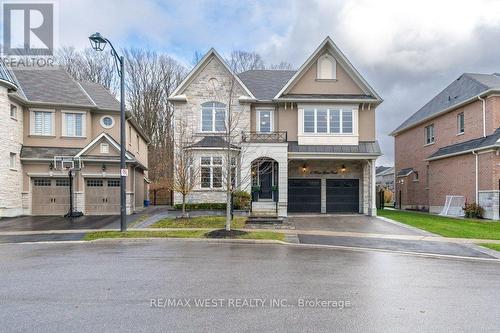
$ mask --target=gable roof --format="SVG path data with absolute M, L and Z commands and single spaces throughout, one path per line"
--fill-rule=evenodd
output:
M 118 100 L 102 85 L 97 83 L 80 81 L 78 83 L 81 87 L 86 93 L 93 103 L 100 109 L 116 111 L 120 111 L 120 104 Z
M 50 69 L 45 69 L 22 67 L 11 68 L 11 70 L 22 89 L 23 94 L 27 101 L 37 103 L 45 103 L 69 105 L 73 105 L 87 107 L 94 107 L 94 104 L 81 87 L 69 75 L 63 68 L 57 66 Z
M 295 70 L 248 70 L 237 75 L 249 89 L 256 98 L 260 100 L 272 100 L 281 89 L 291 78 L 296 72 Z
M 470 152 L 476 150 L 500 146 L 500 128 L 497 128 L 494 133 L 485 137 L 478 138 L 455 144 L 443 147 L 439 149 L 434 153 L 427 158 L 427 160 L 433 160 L 462 154 Z
M 117 151 L 121 151 L 119 143 L 115 140 L 108 134 L 104 132 L 103 132 L 95 138 L 75 155 L 75 157 L 80 157 L 90 150 L 103 138 L 105 138 Z M 131 160 L 134 159 L 133 155 L 126 151 L 125 154 L 126 158 Z
M 255 99 L 255 97 L 236 74 L 229 66 L 226 62 L 218 53 L 214 48 L 211 48 L 197 64 L 190 72 L 186 77 L 172 93 L 169 99 L 174 100 L 176 96 L 181 95 L 184 90 L 191 82 L 196 76 L 197 73 L 203 69 L 212 57 L 214 57 L 222 63 L 223 65 L 233 76 L 239 84 L 252 99 Z
M 434 97 L 421 108 L 407 119 L 390 134 L 395 135 L 405 130 L 431 119 L 440 114 L 448 112 L 457 107 L 467 103 L 487 92 L 491 90 L 500 90 L 500 74 L 488 74 L 464 73 Z
M 328 49 L 336 59 L 337 63 L 341 65 L 365 94 L 370 95 L 382 103 L 382 99 L 354 67 L 329 36 L 327 36 L 324 40 L 309 57 L 299 69 L 280 90 L 274 97 L 275 100 L 279 98 L 293 87 L 293 86 L 309 68 L 324 49 Z

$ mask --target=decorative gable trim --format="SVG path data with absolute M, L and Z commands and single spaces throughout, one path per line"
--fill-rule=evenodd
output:
M 329 36 L 327 36 L 324 40 L 309 57 L 294 75 L 290 79 L 276 95 L 273 99 L 278 99 L 292 88 L 295 84 L 306 72 L 326 47 L 329 47 L 331 52 L 335 59 L 337 64 L 341 65 L 347 72 L 359 87 L 367 94 L 374 96 L 378 102 L 382 102 L 382 99 L 354 67 Z
M 76 153 L 75 157 L 80 157 L 90 150 L 94 147 L 95 147 L 98 142 L 103 138 L 105 138 L 117 151 L 121 151 L 120 146 L 109 134 L 103 132 L 99 135 L 87 145 L 77 154 Z M 124 152 L 127 159 L 133 160 L 134 158 L 128 152 Z
M 250 91 L 243 83 L 236 74 L 229 66 L 226 62 L 218 53 L 214 48 L 211 48 L 192 70 L 176 89 L 172 93 L 168 100 L 175 101 L 182 101 L 186 98 L 182 94 L 187 87 L 196 76 L 208 63 L 211 58 L 214 57 L 222 63 L 223 65 L 236 80 L 238 83 L 244 90 L 252 99 L 256 99 L 254 95 Z

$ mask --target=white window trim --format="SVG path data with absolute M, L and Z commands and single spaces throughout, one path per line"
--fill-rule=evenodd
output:
M 86 112 L 84 111 L 63 110 L 62 110 L 61 113 L 61 125 L 62 127 L 61 132 L 63 137 L 86 138 Z M 82 135 L 78 136 L 79 135 L 68 135 L 67 130 L 67 125 L 66 114 L 81 114 L 82 116 Z
M 424 146 L 426 146 L 431 145 L 435 143 L 435 131 L 434 124 L 431 124 L 424 127 Z M 430 128 L 428 127 L 432 127 L 432 141 L 428 142 L 428 137 L 427 128 Z
M 103 128 L 108 129 L 109 129 L 113 128 L 115 124 L 115 120 L 113 116 L 109 115 L 103 115 L 100 119 L 100 124 Z M 112 124 L 108 126 L 104 124 L 104 118 L 111 118 L 112 120 Z
M 200 124 L 199 128 L 200 132 L 205 133 L 222 133 L 227 132 L 224 130 L 220 131 L 216 131 L 215 128 L 215 118 L 216 110 L 220 110 L 223 108 L 216 107 L 212 105 L 211 109 L 212 113 L 212 130 L 208 131 L 203 130 L 203 109 L 204 109 L 203 105 L 200 105 Z M 227 106 L 225 106 L 224 109 L 224 119 L 225 127 L 227 127 L 227 121 L 228 115 Z M 220 102 L 213 101 L 211 102 L 207 102 L 210 103 L 218 103 L 225 104 Z
M 55 136 L 55 110 L 53 109 L 30 109 L 30 135 L 33 136 Z M 45 112 L 52 113 L 52 127 L 51 125 L 52 132 L 49 134 L 36 134 L 35 129 L 35 112 Z
M 464 112 L 460 112 L 462 113 L 457 114 L 457 135 L 463 135 L 465 131 L 465 119 Z M 460 126 L 460 118 L 463 118 L 463 123 L 464 123 L 462 132 Z
M 223 182 L 223 178 L 222 180 L 224 170 L 222 169 L 224 164 L 224 159 L 220 156 L 214 155 L 216 156 L 208 156 L 204 155 L 206 156 L 201 156 L 199 160 L 200 162 L 200 189 L 204 190 L 219 189 L 223 189 L 224 185 Z M 210 186 L 208 187 L 202 187 L 202 179 L 201 181 L 202 174 L 201 169 L 204 167 L 208 167 L 210 171 Z M 213 184 L 213 168 L 216 167 L 221 167 L 221 186 L 219 187 L 214 187 Z M 214 164 L 213 161 L 214 158 L 221 158 L 222 162 L 222 164 Z M 210 160 L 210 164 L 202 164 L 201 161 L 205 158 L 209 158 Z
M 100 153 L 103 154 L 109 154 L 109 143 L 103 142 L 101 143 L 100 144 Z M 104 149 L 102 148 L 107 147 Z
M 16 120 L 18 120 L 18 112 L 19 108 L 16 104 L 10 103 L 9 114 L 11 119 Z M 12 116 L 11 111 L 12 113 L 12 107 L 15 107 L 15 114 L 16 115 Z
M 317 68 L 316 75 L 316 80 L 322 81 L 332 81 L 337 79 L 336 76 L 336 70 L 337 64 L 336 59 L 329 54 L 325 53 L 318 58 L 316 62 L 316 70 Z M 331 78 L 322 78 L 321 68 L 320 64 L 323 59 L 325 59 L 329 60 L 332 64 L 332 69 Z
M 12 152 L 10 152 L 9 155 L 9 169 L 13 171 L 17 171 L 18 170 L 17 155 L 16 153 Z M 12 161 L 14 162 L 12 166 Z M 15 159 L 12 159 L 13 158 Z
M 299 134 L 303 136 L 330 136 L 334 137 L 351 136 L 358 136 L 358 109 L 351 106 L 337 106 L 333 107 L 329 106 L 325 107 L 311 106 L 301 106 L 299 109 Z M 327 110 L 327 132 L 317 132 L 317 110 Z M 337 111 L 337 109 L 340 113 L 340 132 L 336 133 L 330 132 L 330 111 Z M 310 111 L 313 110 L 314 112 L 314 132 L 305 132 L 304 125 L 304 115 L 306 110 Z M 343 132 L 343 111 L 350 111 L 352 116 L 352 132 L 346 133 Z
M 270 108 L 258 108 L 260 109 L 256 109 L 256 130 L 257 132 L 266 133 L 270 133 L 274 132 L 274 109 Z M 270 132 L 261 132 L 260 125 L 261 124 L 260 119 L 261 112 L 270 112 Z

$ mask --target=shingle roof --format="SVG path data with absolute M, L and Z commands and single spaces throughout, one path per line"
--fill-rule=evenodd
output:
M 296 72 L 293 70 L 248 70 L 237 75 L 245 85 L 258 100 L 272 100 Z
M 394 174 L 395 167 L 382 167 L 385 169 L 381 171 L 376 171 L 376 175 L 378 176 L 382 176 L 387 175 Z
M 404 177 L 410 175 L 413 171 L 415 169 L 411 168 L 404 168 L 399 170 L 396 176 L 399 177 Z
M 377 175 L 391 168 L 391 167 L 382 166 L 378 166 L 377 168 L 376 166 L 376 173 Z
M 81 86 L 87 93 L 92 100 L 99 108 L 109 110 L 113 110 L 120 111 L 120 103 L 105 87 L 100 84 L 89 82 L 78 82 Z
M 350 154 L 355 154 L 362 155 L 366 154 L 375 155 L 381 155 L 381 151 L 378 142 L 374 141 L 360 141 L 358 145 L 298 145 L 298 141 L 289 141 L 288 144 L 288 151 L 296 153 L 327 153 Z
M 204 137 L 199 141 L 189 146 L 191 148 L 226 148 L 227 146 L 227 141 L 222 138 L 223 137 L 217 136 L 207 136 L 205 137 Z M 238 147 L 234 145 L 231 144 L 231 148 L 238 149 Z
M 69 75 L 65 70 L 59 67 L 55 67 L 50 69 L 41 69 L 16 67 L 11 70 L 21 86 L 25 96 L 30 102 L 39 102 L 59 104 L 68 104 L 86 106 L 93 106 L 92 102 L 86 95 L 82 89 Z
M 22 146 L 20 156 L 22 158 L 31 158 L 50 159 L 56 156 L 75 156 L 82 148 L 73 148 L 51 147 L 42 147 Z
M 459 104 L 490 89 L 500 89 L 500 76 L 497 74 L 486 74 L 464 73 L 458 79 L 454 81 L 447 87 L 406 120 L 396 129 L 392 133 L 396 133 L 403 129 L 407 128 L 435 115 L 444 110 Z
M 4 65 L 2 61 L 0 61 L 0 80 L 6 81 L 12 84 L 17 87 L 17 83 L 16 82 L 12 76 L 10 72 Z
M 452 145 L 446 146 L 439 149 L 434 153 L 427 158 L 429 159 L 436 159 L 443 156 L 452 155 L 458 154 L 476 149 L 479 149 L 495 145 L 500 138 L 500 128 L 496 129 L 494 133 L 488 136 L 470 140 Z

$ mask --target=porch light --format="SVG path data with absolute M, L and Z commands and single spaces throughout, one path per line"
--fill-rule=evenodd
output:
M 107 43 L 106 39 L 102 37 L 102 36 L 99 32 L 95 32 L 97 33 L 92 34 L 89 38 L 92 48 L 97 51 L 103 51 Z
M 343 174 L 346 170 L 346 166 L 343 164 L 341 167 L 341 171 Z

